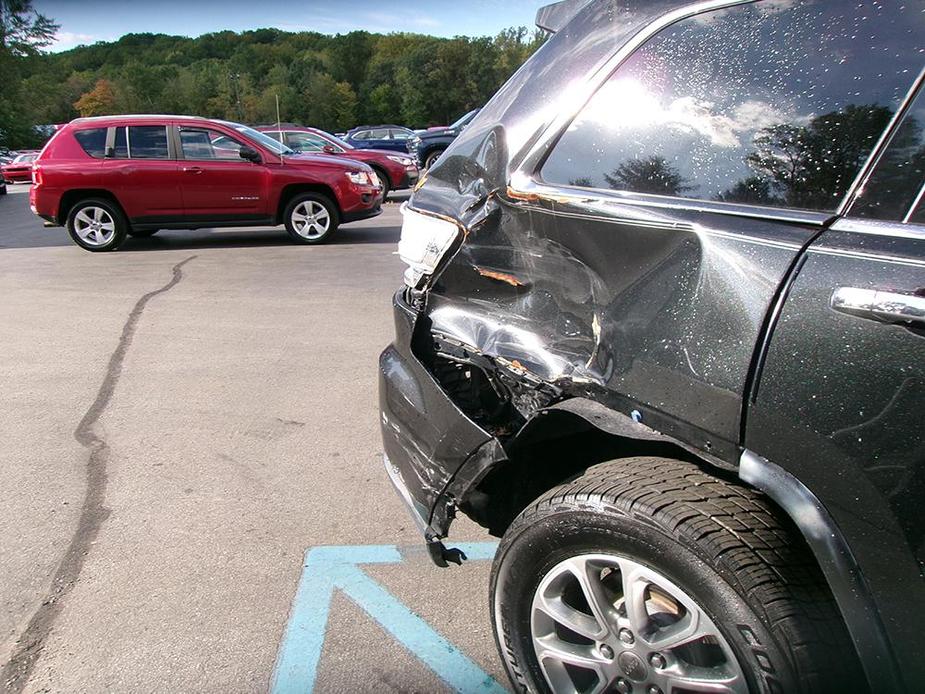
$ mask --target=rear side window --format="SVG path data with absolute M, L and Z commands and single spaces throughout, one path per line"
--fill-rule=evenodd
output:
M 864 190 L 850 210 L 850 216 L 891 221 L 910 221 L 921 223 L 923 219 L 921 200 L 925 175 L 925 92 L 920 92 L 893 135 L 874 171 L 864 186 Z M 918 207 L 918 211 L 912 212 L 914 207 Z
M 699 14 L 664 29 L 628 58 L 575 118 L 542 167 L 541 178 L 552 183 L 709 200 L 830 211 L 838 206 L 922 66 L 922 16 L 920 3 L 884 3 L 855 0 L 770 0 Z
M 362 139 L 389 139 L 389 129 L 374 129 L 366 133 L 366 137 Z
M 105 148 L 107 128 L 92 128 L 94 129 L 81 130 L 74 133 L 75 138 L 85 152 L 89 155 L 95 158 L 102 158 L 105 153 Z
M 133 159 L 169 159 L 169 153 L 166 126 L 128 126 L 128 137 L 129 157 Z

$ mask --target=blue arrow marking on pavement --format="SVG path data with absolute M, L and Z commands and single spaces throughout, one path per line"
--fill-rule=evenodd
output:
M 317 547 L 306 552 L 304 568 L 283 641 L 280 647 L 271 687 L 273 694 L 310 694 L 314 687 L 334 590 L 340 590 L 453 689 L 467 693 L 502 694 L 505 690 L 492 678 L 381 585 L 366 574 L 358 565 L 400 563 L 403 559 L 396 546 L 388 545 Z M 464 543 L 458 546 L 472 560 L 492 559 L 498 543 L 484 543 Z

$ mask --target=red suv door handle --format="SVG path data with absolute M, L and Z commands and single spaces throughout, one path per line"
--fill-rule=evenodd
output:
M 192 167 L 184 167 L 182 170 L 183 172 L 195 174 L 201 174 L 203 171 L 202 167 L 194 166 Z

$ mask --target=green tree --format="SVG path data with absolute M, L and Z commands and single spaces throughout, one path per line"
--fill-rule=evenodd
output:
M 613 172 L 604 175 L 605 180 L 610 188 L 617 190 L 631 190 L 637 192 L 667 195 L 678 195 L 691 189 L 686 180 L 663 156 L 652 156 L 647 158 L 630 160 L 620 164 Z
M 0 148 L 11 149 L 35 144 L 37 137 L 33 127 L 37 123 L 31 122 L 23 104 L 25 94 L 21 89 L 21 78 L 27 63 L 37 60 L 42 48 L 49 46 L 59 27 L 49 18 L 35 11 L 30 0 L 0 0 L 0 79 Z

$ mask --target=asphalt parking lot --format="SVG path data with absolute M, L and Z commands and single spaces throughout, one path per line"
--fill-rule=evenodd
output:
M 382 692 L 493 691 L 506 684 L 491 637 L 487 603 L 488 560 L 472 561 L 460 568 L 438 569 L 425 557 L 417 532 L 382 470 L 376 390 L 377 355 L 392 337 L 391 294 L 401 281 L 402 265 L 394 253 L 399 232 L 398 204 L 390 203 L 378 218 L 342 227 L 333 243 L 318 247 L 293 246 L 282 229 L 168 232 L 149 239 L 131 239 L 116 253 L 92 254 L 73 246 L 63 229 L 47 229 L 29 212 L 26 186 L 14 186 L 0 201 L 0 389 L 0 437 L 2 444 L 0 527 L 0 662 L 5 663 L 3 687 L 16 692 L 249 692 L 253 691 Z M 484 543 L 492 539 L 463 518 L 455 526 L 454 540 Z M 490 557 L 493 545 L 475 544 L 472 555 Z

